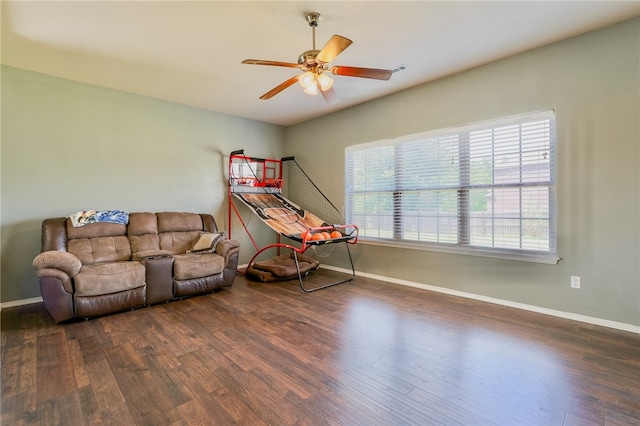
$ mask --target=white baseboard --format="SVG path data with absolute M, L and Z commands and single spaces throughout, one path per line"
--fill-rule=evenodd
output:
M 367 273 L 357 271 L 355 275 L 377 280 L 426 290 L 495 304 L 553 316 L 586 323 L 640 334 L 640 326 L 612 321 L 578 314 L 561 311 L 490 297 L 475 294 L 441 287 Z M 42 297 L 31 298 L 7 302 L 0 304 L 0 309 L 42 302 Z M 351 270 L 327 265 L 321 265 L 321 267 L 326 269 L 344 273 L 351 274 Z M 249 265 L 245 264 L 243 265 L 238 265 L 238 268 L 245 268 Z
M 629 324 L 593 317 L 536 306 L 471 293 L 425 284 L 356 271 L 356 275 L 386 282 L 413 287 L 436 292 L 500 305 L 567 319 L 640 334 L 640 326 Z M 321 265 L 322 268 L 344 273 L 351 274 L 351 270 L 327 265 Z
M 31 304 L 38 303 L 43 301 L 42 297 L 34 297 L 36 298 L 23 299 L 6 302 L 0 304 L 0 310 L 6 308 L 19 306 Z

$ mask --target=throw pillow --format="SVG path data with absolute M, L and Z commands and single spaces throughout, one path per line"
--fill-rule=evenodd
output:
M 186 253 L 211 253 L 215 252 L 217 246 L 220 241 L 226 239 L 226 232 L 221 232 L 219 233 L 202 233 L 191 249 Z

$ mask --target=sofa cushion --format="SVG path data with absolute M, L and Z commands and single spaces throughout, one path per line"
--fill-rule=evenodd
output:
M 161 233 L 159 237 L 160 239 L 160 250 L 167 250 L 172 254 L 184 254 L 189 250 L 190 250 L 200 236 L 201 231 L 191 231 L 187 232 L 169 232 Z
M 66 225 L 67 239 L 69 240 L 85 238 L 93 238 L 111 236 L 125 236 L 127 231 L 127 225 L 122 224 L 102 222 L 92 223 L 79 227 L 74 227 L 71 220 L 66 220 Z
M 160 249 L 169 251 L 173 254 L 183 254 L 192 249 L 202 232 L 205 231 L 201 214 L 180 212 L 162 212 L 157 213 Z
M 174 256 L 175 260 L 174 265 L 174 280 L 184 280 L 209 276 L 223 272 L 225 266 L 223 257 L 217 254 L 211 253 L 206 253 L 202 254 L 186 254 Z
M 130 236 L 134 235 L 136 236 L 148 234 L 158 234 L 158 223 L 156 214 L 152 213 L 144 212 L 129 213 L 129 223 L 127 229 L 127 234 Z
M 198 231 L 203 231 L 203 224 L 201 216 L 195 213 L 173 212 L 162 212 L 156 214 L 158 222 L 158 233 L 173 232 Z
M 153 213 L 129 213 L 129 224 L 127 228 L 127 233 L 133 254 L 144 251 L 160 249 L 158 231 L 157 216 Z
M 81 261 L 83 265 L 110 262 L 131 260 L 131 247 L 128 238 L 124 236 L 111 236 L 88 238 L 73 239 L 68 241 L 67 246 L 68 251 L 78 257 Z M 92 225 L 84 225 L 87 227 Z
M 139 262 L 128 261 L 130 262 L 116 262 L 91 265 L 84 265 L 74 279 L 75 281 L 76 296 L 94 296 L 115 293 L 143 286 L 145 285 L 145 270 L 143 265 Z
M 156 250 L 160 250 L 160 240 L 159 235 L 155 234 L 146 234 L 137 236 L 130 235 L 129 240 L 131 247 L 132 254 L 145 251 Z

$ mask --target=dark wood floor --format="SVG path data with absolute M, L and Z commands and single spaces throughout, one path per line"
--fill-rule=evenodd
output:
M 232 288 L 218 293 L 66 325 L 54 325 L 41 303 L 2 310 L 1 420 L 3 425 L 189 425 L 193 424 L 300 425 L 623 425 L 640 424 L 640 335 L 361 278 L 349 283 L 308 294 L 301 292 L 296 281 L 273 284 L 252 283 L 239 276 Z M 312 276 L 317 281 L 335 272 L 320 270 Z

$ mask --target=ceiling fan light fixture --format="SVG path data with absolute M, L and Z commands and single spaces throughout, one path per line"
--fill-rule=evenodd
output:
M 334 80 L 329 77 L 329 73 L 336 75 L 351 77 L 367 78 L 388 81 L 394 71 L 390 70 L 345 66 L 330 66 L 334 59 L 353 43 L 346 37 L 334 34 L 320 51 L 316 49 L 315 30 L 321 17 L 320 13 L 312 12 L 307 15 L 307 21 L 312 30 L 312 49 L 304 52 L 299 55 L 297 63 L 254 59 L 242 60 L 242 64 L 266 65 L 292 68 L 296 68 L 304 72 L 288 79 L 260 97 L 263 100 L 269 99 L 298 82 L 303 87 L 306 94 L 315 95 L 320 91 L 327 104 L 333 104 L 338 101 L 333 89 Z
M 312 86 L 315 86 L 315 76 L 313 72 L 309 71 L 307 71 L 299 77 L 299 82 L 302 87 L 306 89 L 307 89 Z
M 325 74 L 320 74 L 317 79 L 318 84 L 320 88 L 322 91 L 326 91 L 330 89 L 333 85 L 334 84 L 334 80 L 332 78 Z
M 317 95 L 318 93 L 318 89 L 316 84 L 315 83 L 309 86 L 310 87 L 305 88 L 304 92 L 307 94 L 312 95 Z

